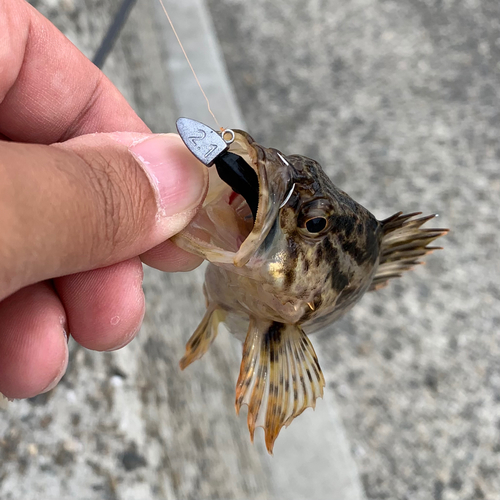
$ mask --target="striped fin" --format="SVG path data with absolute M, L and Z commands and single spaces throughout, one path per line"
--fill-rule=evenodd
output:
M 415 217 L 422 213 L 418 212 L 403 215 L 399 212 L 381 222 L 383 234 L 379 266 L 375 274 L 370 290 L 377 290 L 386 286 L 389 279 L 402 276 L 403 271 L 411 270 L 414 266 L 421 264 L 420 258 L 442 247 L 427 246 L 437 238 L 446 234 L 449 229 L 421 229 L 422 225 L 436 216 L 435 214 L 422 217 Z
M 186 351 L 179 364 L 182 371 L 183 370 L 192 363 L 200 358 L 205 354 L 216 337 L 218 332 L 218 326 L 220 322 L 224 321 L 225 317 L 225 312 L 217 307 L 209 306 L 201 322 L 186 344 Z
M 308 338 L 299 326 L 273 322 L 258 321 L 252 318 L 243 348 L 243 356 L 236 391 L 235 412 L 239 413 L 242 405 L 248 405 L 248 427 L 253 442 L 255 427 L 264 427 L 267 451 L 272 454 L 274 443 L 282 427 L 287 426 L 308 407 L 315 407 L 317 398 L 322 397 L 325 383 L 314 349 Z

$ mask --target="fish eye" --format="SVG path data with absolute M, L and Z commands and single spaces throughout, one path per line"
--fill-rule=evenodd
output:
M 330 201 L 324 198 L 317 198 L 303 204 L 300 208 L 297 219 L 297 227 L 305 237 L 312 238 L 314 239 L 322 236 L 329 225 L 329 216 L 333 210 Z
M 319 233 L 325 229 L 327 225 L 327 219 L 324 217 L 315 217 L 306 221 L 305 226 L 308 232 L 311 233 Z

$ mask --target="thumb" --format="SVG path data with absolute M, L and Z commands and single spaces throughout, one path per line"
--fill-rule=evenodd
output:
M 177 135 L 150 135 L 130 133 L 85 135 L 62 143 L 49 146 L 0 142 L 0 299 L 29 284 L 46 279 L 113 264 L 140 254 L 164 241 L 184 228 L 194 215 L 206 192 L 208 181 L 208 170 L 194 158 Z

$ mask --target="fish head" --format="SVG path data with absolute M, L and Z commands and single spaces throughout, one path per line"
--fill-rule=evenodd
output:
M 253 314 L 270 316 L 274 312 L 274 318 L 286 322 L 316 324 L 333 320 L 356 302 L 370 284 L 378 260 L 382 235 L 379 223 L 374 216 L 333 184 L 316 161 L 299 155 L 286 156 L 277 150 L 259 145 L 245 131 L 236 131 L 229 151 L 245 160 L 258 176 L 258 204 L 254 218 L 246 200 L 220 179 L 215 169 L 211 168 L 209 193 L 201 210 L 192 222 L 174 241 L 182 247 L 199 255 L 237 276 L 235 285 L 244 288 L 248 296 L 257 295 L 254 301 L 246 300 L 247 306 Z
M 288 184 L 284 199 L 282 193 L 279 212 L 271 229 L 250 260 L 249 265 L 259 270 L 258 274 L 274 291 L 283 304 L 293 304 L 296 314 L 293 320 L 302 325 L 319 327 L 334 320 L 341 315 L 359 299 L 369 286 L 378 263 L 382 236 L 380 224 L 372 214 L 333 184 L 318 162 L 300 155 L 286 156 L 275 150 L 265 150 L 267 162 L 266 172 L 286 169 Z

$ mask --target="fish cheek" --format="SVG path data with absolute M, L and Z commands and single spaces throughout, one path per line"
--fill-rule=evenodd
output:
M 339 293 L 346 287 L 348 286 L 350 281 L 347 270 L 343 269 L 339 257 L 339 252 L 332 244 L 329 238 L 324 238 L 323 245 L 325 260 L 330 268 L 326 279 L 330 281 L 331 288 L 335 291 Z
M 314 263 L 316 268 L 318 268 L 323 260 L 324 255 L 323 246 L 322 244 L 318 244 L 316 247 L 316 249 L 314 259 Z
M 307 273 L 309 270 L 309 265 L 310 267 L 309 261 L 307 257 L 305 257 L 302 262 L 303 270 L 304 273 Z
M 288 257 L 286 262 L 286 266 L 284 274 L 284 281 L 285 289 L 289 290 L 295 282 L 296 278 L 296 269 L 298 262 L 300 251 L 300 247 L 297 241 L 296 242 L 296 237 L 290 236 L 287 241 L 287 245 Z
M 285 279 L 284 283 L 286 289 L 290 289 L 293 284 L 295 280 L 296 273 L 295 272 L 295 268 L 291 266 L 285 270 Z
M 281 208 L 279 219 L 280 223 L 280 227 L 282 231 L 285 235 L 292 235 L 296 232 L 297 228 L 296 216 L 296 212 L 292 206 L 288 206 L 282 209 Z
M 340 293 L 348 286 L 350 281 L 346 273 L 343 272 L 340 268 L 338 256 L 337 255 L 335 259 L 331 264 L 331 270 L 329 276 L 332 289 L 337 292 Z
M 286 239 L 286 251 L 287 257 L 285 262 L 284 277 L 284 287 L 286 290 L 290 290 L 296 281 L 297 272 L 296 272 L 300 257 L 302 254 L 301 246 L 302 242 L 301 237 L 297 229 L 295 211 L 291 207 L 282 210 L 280 216 L 280 227 Z

